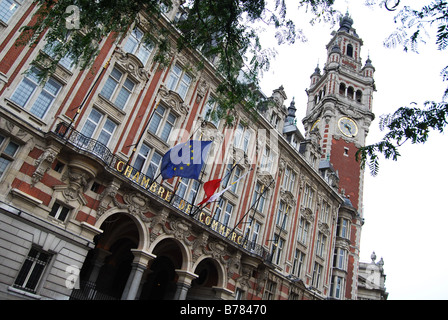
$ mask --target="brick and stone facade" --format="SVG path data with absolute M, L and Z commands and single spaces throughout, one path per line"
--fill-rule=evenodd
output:
M 223 121 L 209 119 L 207 109 L 215 107 L 209 102 L 221 80 L 212 64 L 206 61 L 202 69 L 193 68 L 201 58 L 200 53 L 189 51 L 173 52 L 170 66 L 162 66 L 152 61 L 155 47 L 145 59 L 127 46 L 128 41 L 137 39 L 139 24 L 116 43 L 109 37 L 102 40 L 100 52 L 89 70 L 82 70 L 61 64 L 45 85 L 34 83 L 32 77 L 23 74 L 37 54 L 42 54 L 43 42 L 32 48 L 15 45 L 20 26 L 29 23 L 36 8 L 31 2 L 22 2 L 9 20 L 0 23 L 0 221 L 0 298 L 5 299 L 276 299 L 355 299 L 361 225 L 362 172 L 354 159 L 355 148 L 364 141 L 337 136 L 333 107 L 326 108 L 320 131 L 309 130 L 309 124 L 317 118 L 310 109 L 304 123 L 307 131 L 304 137 L 295 125 L 295 101 L 285 105 L 288 96 L 280 85 L 269 97 L 273 106 L 260 112 L 258 120 L 254 122 L 241 106 L 236 106 L 234 128 L 226 128 Z M 158 174 L 161 156 L 176 144 L 187 140 L 193 132 L 195 137 L 213 141 L 208 160 L 199 182 L 176 178 L 163 181 Z M 198 210 L 197 203 L 204 198 L 202 182 L 225 177 L 235 163 L 235 168 L 228 177 L 230 183 L 247 173 L 220 201 Z M 360 113 L 362 136 L 366 135 L 372 116 L 370 106 Z M 362 106 L 370 95 L 368 78 L 353 79 L 364 91 Z M 176 7 L 162 17 L 160 23 L 167 24 L 181 8 Z M 333 88 L 338 82 L 335 73 L 327 76 Z M 337 99 L 333 93 L 328 92 L 324 99 Z M 172 37 L 174 42 L 178 31 L 173 29 Z M 309 88 L 311 100 L 316 88 Z M 334 283 L 336 275 L 344 281 Z M 346 106 L 335 103 L 340 111 Z

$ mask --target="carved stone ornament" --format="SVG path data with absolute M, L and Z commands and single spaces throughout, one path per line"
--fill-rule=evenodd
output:
M 328 224 L 323 222 L 319 222 L 318 225 L 319 230 L 324 234 L 327 236 L 331 235 L 330 234 L 330 228 Z
M 150 76 L 149 71 L 145 69 L 142 63 L 139 58 L 132 54 L 127 52 L 118 47 L 117 47 L 115 51 L 117 54 L 117 60 L 119 64 L 123 67 L 126 72 L 130 74 L 135 78 L 143 82 L 147 81 Z
M 119 203 L 115 196 L 113 199 L 115 206 L 122 209 L 127 209 L 129 213 L 135 216 L 140 218 L 144 222 L 150 222 L 150 219 L 144 215 L 149 211 L 149 207 L 150 203 L 148 199 L 139 193 L 137 192 L 126 193 L 123 197 L 125 204 Z
M 62 177 L 62 181 L 68 181 L 68 186 L 63 189 L 62 192 L 63 196 L 69 201 L 76 201 L 84 198 L 83 195 L 87 190 L 89 182 L 92 177 L 88 173 L 84 172 L 74 169 L 69 166 L 68 169 Z
M 49 170 L 51 165 L 55 160 L 60 150 L 51 146 L 47 148 L 35 162 L 36 169 L 34 173 L 32 175 L 32 185 L 34 186 L 37 182 L 41 180 L 45 173 Z
M 310 208 L 301 208 L 301 213 L 304 218 L 309 222 L 311 223 L 314 222 L 314 215 Z
M 191 224 L 183 220 L 179 219 L 173 219 L 169 221 L 169 227 L 165 225 L 163 227 L 165 228 L 163 228 L 166 234 L 170 235 L 174 235 L 175 238 L 180 240 L 187 244 L 188 246 L 192 246 L 194 241 L 189 240 L 188 238 L 192 235 L 191 228 Z
M 162 85 L 159 90 L 158 94 L 159 96 L 159 100 L 161 100 L 168 106 L 177 112 L 177 113 L 185 115 L 188 114 L 188 108 L 178 93 L 168 89 L 163 85 Z
M 197 92 L 196 103 L 199 103 L 203 98 L 207 92 L 209 88 L 209 86 L 206 80 L 202 78 L 198 81 Z
M 289 191 L 283 189 L 283 187 L 281 187 L 280 192 L 280 196 L 283 201 L 289 206 L 291 207 L 295 207 L 297 202 L 293 194 Z
M 119 188 L 120 188 L 121 182 L 117 181 L 111 181 L 104 191 L 100 194 L 99 199 L 100 203 L 97 212 L 98 216 L 100 216 L 106 211 L 110 201 L 108 203 L 107 198 L 109 197 L 113 200 L 118 192 Z
M 207 245 L 209 237 L 209 235 L 205 233 L 201 233 L 194 241 L 193 245 L 192 246 L 192 251 L 193 261 L 195 261 L 201 256 L 207 252 Z

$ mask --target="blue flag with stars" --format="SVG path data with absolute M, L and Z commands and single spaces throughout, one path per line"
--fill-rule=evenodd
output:
M 163 179 L 169 179 L 173 177 L 181 177 L 194 179 L 198 180 L 201 171 L 209 150 L 212 141 L 208 141 L 190 140 L 190 141 L 178 144 L 172 148 L 163 156 L 161 166 L 161 174 Z

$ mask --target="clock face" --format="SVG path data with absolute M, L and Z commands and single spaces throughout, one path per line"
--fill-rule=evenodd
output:
M 354 120 L 351 119 L 347 117 L 343 117 L 339 119 L 338 125 L 340 130 L 345 136 L 350 137 L 354 137 L 356 136 L 358 132 L 358 128 Z

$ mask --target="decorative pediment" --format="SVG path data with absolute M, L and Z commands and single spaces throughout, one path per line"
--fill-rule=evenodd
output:
M 133 54 L 124 51 L 120 48 L 116 48 L 117 56 L 117 61 L 122 68 L 128 73 L 138 80 L 144 82 L 148 80 L 150 75 L 148 70 L 145 69 L 140 59 Z
M 294 196 L 290 191 L 282 189 L 284 188 L 282 186 L 280 189 L 280 196 L 283 201 L 289 206 L 291 207 L 295 207 L 297 202 Z
M 184 101 L 178 93 L 174 91 L 168 89 L 163 85 L 162 85 L 159 90 L 158 95 L 159 93 L 159 99 L 178 113 L 178 114 L 183 115 L 187 115 L 188 113 L 188 108 L 185 104 Z
M 311 223 L 314 222 L 314 215 L 310 208 L 302 208 L 301 211 L 302 216 L 309 222 Z

